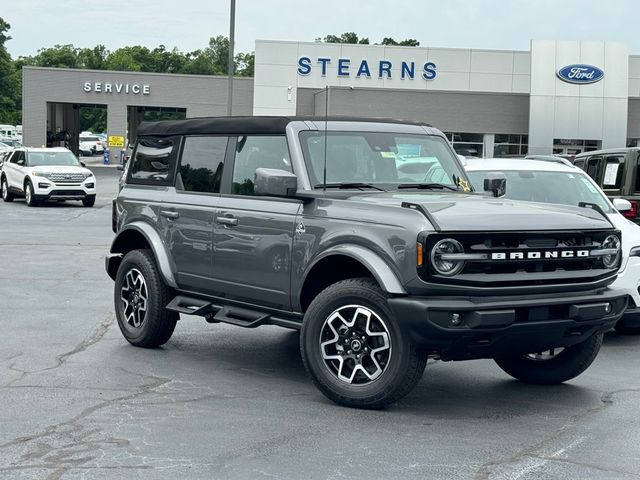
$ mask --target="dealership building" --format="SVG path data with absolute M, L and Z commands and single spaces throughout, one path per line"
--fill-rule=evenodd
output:
M 625 44 L 609 42 L 532 40 L 529 51 L 384 46 L 257 40 L 255 46 L 255 77 L 234 79 L 232 109 L 234 115 L 341 115 L 373 117 L 390 117 L 427 122 L 445 132 L 457 151 L 463 154 L 486 157 L 532 153 L 573 154 L 589 150 L 638 144 L 640 137 L 640 55 L 630 55 Z M 72 142 L 77 140 L 80 107 L 89 106 L 107 109 L 107 134 L 114 138 L 133 139 L 138 124 L 148 112 L 174 112 L 187 117 L 226 115 L 228 86 L 226 77 L 162 74 L 25 67 L 23 71 L 23 144 L 42 145 L 57 132 L 68 131 Z M 115 146 L 110 154 L 116 159 L 120 147 Z

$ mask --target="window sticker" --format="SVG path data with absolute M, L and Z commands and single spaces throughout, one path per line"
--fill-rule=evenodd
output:
M 620 163 L 608 163 L 606 167 L 604 178 L 604 186 L 616 186 L 616 180 Z

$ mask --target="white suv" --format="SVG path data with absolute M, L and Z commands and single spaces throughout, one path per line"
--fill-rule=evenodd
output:
M 640 334 L 640 227 L 626 218 L 620 213 L 631 209 L 630 202 L 618 197 L 611 202 L 594 181 L 581 169 L 561 158 L 537 156 L 535 159 L 503 158 L 495 159 L 466 159 L 463 163 L 475 190 L 482 191 L 484 178 L 491 172 L 502 172 L 506 178 L 506 198 L 520 200 L 567 205 L 575 207 L 588 207 L 598 210 L 609 219 L 610 223 L 622 232 L 622 261 L 618 277 L 610 288 L 625 290 L 629 296 L 629 307 L 615 328 L 622 333 Z
M 85 135 L 81 134 L 79 137 L 79 145 L 80 151 L 89 151 L 92 155 L 101 154 L 104 152 L 105 144 L 98 136 L 92 135 Z
M 25 197 L 28 206 L 34 206 L 43 201 L 50 200 L 81 200 L 85 207 L 91 207 L 95 204 L 96 190 L 96 180 L 92 172 L 88 169 L 66 148 L 21 148 L 15 149 L 2 165 L 0 172 L 0 181 L 2 193 L 2 197 L 5 202 L 12 202 L 15 196 Z

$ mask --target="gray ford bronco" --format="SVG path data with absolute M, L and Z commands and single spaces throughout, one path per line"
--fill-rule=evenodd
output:
M 113 209 L 114 238 L 105 266 L 115 283 L 114 300 L 120 330 L 132 345 L 156 348 L 169 340 L 181 314 L 202 316 L 210 323 L 223 322 L 250 328 L 268 324 L 300 330 L 301 355 L 309 375 L 325 396 L 342 405 L 379 409 L 405 396 L 421 378 L 428 358 L 451 360 L 493 358 L 506 373 L 522 381 L 539 384 L 556 384 L 576 377 L 592 363 L 602 343 L 603 333 L 614 325 L 626 307 L 626 295 L 608 288 L 615 278 L 620 261 L 620 234 L 594 206 L 558 207 L 501 199 L 506 180 L 498 172 L 485 180 L 485 192 L 472 192 L 462 165 L 442 133 L 426 124 L 377 119 L 292 117 L 222 117 L 141 123 L 135 149 Z

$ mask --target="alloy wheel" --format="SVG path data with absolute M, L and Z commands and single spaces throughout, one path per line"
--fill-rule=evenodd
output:
M 339 308 L 329 315 L 321 328 L 320 337 L 321 354 L 326 366 L 333 375 L 341 381 L 353 385 L 362 386 L 370 384 L 382 375 L 388 366 L 392 348 L 388 329 L 382 318 L 372 310 L 367 307 L 359 305 L 348 305 Z
M 123 307 L 123 311 L 126 322 L 133 328 L 140 328 L 144 322 L 146 317 L 148 302 L 148 289 L 143 275 L 138 269 L 132 268 L 125 276 L 125 280 L 124 285 L 121 290 L 121 299 Z

